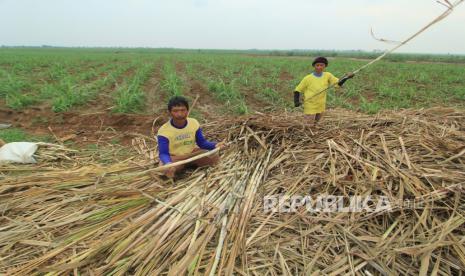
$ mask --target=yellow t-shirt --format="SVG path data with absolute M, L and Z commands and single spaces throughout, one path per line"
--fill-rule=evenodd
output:
M 169 141 L 169 151 L 171 155 L 182 155 L 187 154 L 192 152 L 196 147 L 195 135 L 200 126 L 197 120 L 193 118 L 187 118 L 187 125 L 183 128 L 177 128 L 172 125 L 171 120 L 167 122 L 159 128 L 157 135 L 166 137 Z
M 323 72 L 322 76 L 318 77 L 313 74 L 306 75 L 300 83 L 295 89 L 295 91 L 300 92 L 303 96 L 303 102 L 304 114 L 312 114 L 321 113 L 325 111 L 326 103 L 326 99 L 327 91 L 323 92 L 318 95 L 314 97 L 312 97 L 321 91 L 326 89 L 330 86 L 338 83 L 339 79 L 330 73 L 328 72 Z

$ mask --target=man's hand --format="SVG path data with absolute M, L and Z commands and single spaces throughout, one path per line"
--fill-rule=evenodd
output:
M 226 142 L 224 141 L 220 141 L 222 142 L 217 143 L 215 148 L 219 148 L 221 150 L 225 149 L 227 146 Z
M 345 82 L 349 79 L 353 78 L 355 74 L 351 72 L 350 72 L 346 74 L 345 74 L 343 78 L 339 80 L 338 84 L 341 88 Z
M 166 176 L 170 178 L 174 178 L 176 170 L 176 168 L 174 167 L 170 167 L 172 168 L 168 168 L 165 174 L 166 174 Z

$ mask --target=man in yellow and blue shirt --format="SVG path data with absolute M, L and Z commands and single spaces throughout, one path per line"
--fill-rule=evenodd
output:
M 333 86 L 342 87 L 345 81 L 353 77 L 354 73 L 348 73 L 345 77 L 340 80 L 329 72 L 323 72 L 328 65 L 328 60 L 323 57 L 318 57 L 313 61 L 312 65 L 314 68 L 314 72 L 304 77 L 303 79 L 295 89 L 294 98 L 295 107 L 301 106 L 300 99 L 300 95 L 303 94 L 303 107 L 305 115 L 315 115 L 314 119 L 315 125 L 321 118 L 322 114 L 325 110 L 326 106 L 326 97 L 328 88 Z
M 223 142 L 215 143 L 208 141 L 204 138 L 199 122 L 193 118 L 188 118 L 189 105 L 186 99 L 179 96 L 175 96 L 169 100 L 168 109 L 171 119 L 159 128 L 157 135 L 159 153 L 160 165 L 165 165 L 170 163 L 187 159 L 198 154 L 203 150 L 212 150 L 218 147 L 222 149 L 225 145 Z M 219 155 L 214 155 L 195 160 L 192 163 L 197 166 L 215 165 L 219 160 Z M 165 174 L 169 177 L 174 177 L 175 173 L 183 169 L 183 165 L 168 168 Z

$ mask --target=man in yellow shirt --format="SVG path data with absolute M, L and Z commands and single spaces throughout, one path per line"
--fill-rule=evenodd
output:
M 179 96 L 175 96 L 169 100 L 168 109 L 171 119 L 159 128 L 157 135 L 159 153 L 160 165 L 164 165 L 190 158 L 202 152 L 202 150 L 212 150 L 216 148 L 225 148 L 225 142 L 216 143 L 207 141 L 204 137 L 198 121 L 193 118 L 188 118 L 189 105 L 186 99 Z M 219 160 L 219 155 L 214 155 L 198 159 L 192 162 L 192 164 L 200 167 L 216 164 Z M 174 177 L 175 173 L 183 169 L 185 165 L 180 165 L 166 169 L 165 174 L 170 178 Z
M 354 73 L 348 73 L 345 77 L 340 80 L 329 72 L 323 72 L 328 65 L 328 60 L 323 57 L 318 57 L 313 61 L 312 65 L 314 68 L 314 72 L 304 77 L 304 78 L 295 89 L 294 98 L 295 107 L 301 106 L 300 99 L 300 95 L 303 94 L 303 104 L 304 114 L 309 116 L 314 115 L 314 120 L 315 126 L 321 118 L 326 106 L 326 99 L 327 89 L 333 86 L 342 87 L 345 81 L 353 77 Z

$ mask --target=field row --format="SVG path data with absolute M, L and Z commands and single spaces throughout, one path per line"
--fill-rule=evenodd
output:
M 213 112 L 228 111 L 235 114 L 243 114 L 257 110 L 281 110 L 292 107 L 291 101 L 293 89 L 304 76 L 311 72 L 311 58 L 252 56 L 234 54 L 194 53 L 108 52 L 64 51 L 54 53 L 37 51 L 11 55 L 0 51 L 0 104 L 18 110 L 34 106 L 44 106 L 56 112 L 85 109 L 107 109 L 120 113 L 145 113 L 162 109 L 167 98 L 174 95 L 200 96 L 200 103 L 210 104 Z M 429 63 L 405 63 L 381 61 L 361 73 L 347 83 L 344 90 L 338 92 L 330 91 L 327 104 L 331 107 L 341 107 L 374 113 L 381 109 L 416 108 L 438 105 L 463 107 L 465 102 L 465 80 L 463 76 L 465 66 L 461 64 Z M 339 77 L 362 66 L 366 61 L 343 58 L 330 59 L 329 71 Z

